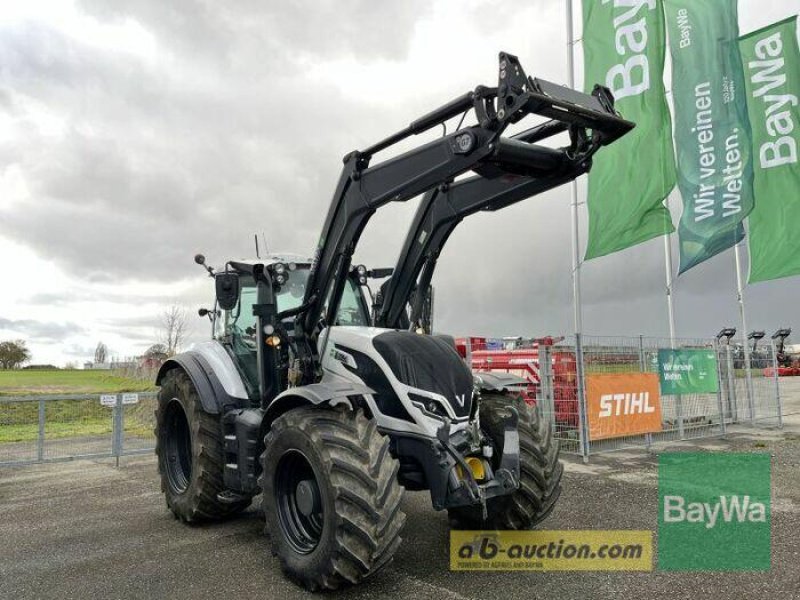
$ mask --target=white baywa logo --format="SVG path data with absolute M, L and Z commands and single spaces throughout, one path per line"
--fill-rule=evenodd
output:
M 603 418 L 613 416 L 639 414 L 647 414 L 655 412 L 655 407 L 650 405 L 649 400 L 649 392 L 606 394 L 600 396 L 600 408 L 599 417 Z
M 795 127 L 791 107 L 798 105 L 798 97 L 788 92 L 785 59 L 783 55 L 783 42 L 780 31 L 760 40 L 756 44 L 754 50 L 758 60 L 747 62 L 753 89 L 753 99 L 760 98 L 764 103 L 764 116 L 767 133 L 773 140 L 764 142 L 759 149 L 759 162 L 762 170 L 798 162 L 797 144 L 792 132 Z
M 606 76 L 606 85 L 612 92 L 617 101 L 625 97 L 639 95 L 650 89 L 650 78 L 648 57 L 646 53 L 648 41 L 647 11 L 656 11 L 656 0 L 614 0 L 613 6 L 615 10 L 613 24 L 615 32 L 615 46 L 620 62 L 609 69 Z M 608 4 L 609 0 L 603 0 L 603 4 Z
M 738 496 L 721 496 L 716 503 L 687 502 L 684 497 L 666 495 L 664 499 L 664 523 L 677 523 L 681 522 L 704 523 L 707 530 L 715 527 L 721 515 L 723 522 L 730 523 L 735 521 L 741 523 L 746 521 L 753 522 L 766 522 L 766 507 L 764 503 L 751 501 L 750 495 Z
M 463 408 L 465 404 L 465 399 L 466 393 L 461 393 L 463 394 L 459 394 L 455 395 L 455 399 L 458 404 Z

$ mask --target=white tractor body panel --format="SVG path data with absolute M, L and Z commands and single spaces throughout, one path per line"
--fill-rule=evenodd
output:
M 336 326 L 327 329 L 320 337 L 320 350 L 326 353 L 321 357 L 324 374 L 321 382 L 344 379 L 371 387 L 369 382 L 360 377 L 356 358 L 351 351 L 365 355 L 378 366 L 393 389 L 404 410 L 411 417 L 412 421 L 397 418 L 382 414 L 373 395 L 366 395 L 366 401 L 377 421 L 379 427 L 385 430 L 435 437 L 437 431 L 445 421 L 441 418 L 432 415 L 419 403 L 411 400 L 409 393 L 433 400 L 446 412 L 451 422 L 451 432 L 456 432 L 468 426 L 468 418 L 459 418 L 453 413 L 450 403 L 444 396 L 422 389 L 409 386 L 398 380 L 391 368 L 373 345 L 373 339 L 379 335 L 392 330 L 372 327 L 358 327 Z M 326 336 L 330 336 L 326 343 Z
M 227 394 L 233 397 L 245 400 L 249 398 L 240 374 L 232 359 L 221 343 L 215 340 L 192 344 L 188 350 L 200 354 L 207 362 L 219 380 Z

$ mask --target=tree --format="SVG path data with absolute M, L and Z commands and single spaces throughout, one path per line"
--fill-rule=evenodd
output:
M 31 359 L 31 354 L 23 340 L 17 340 L 15 341 L 5 341 L 0 343 L 0 368 L 5 369 L 15 369 Z
M 168 356 L 173 356 L 177 352 L 184 340 L 187 328 L 186 313 L 185 309 L 177 304 L 174 304 L 162 313 L 161 322 L 161 342 L 165 347 Z
M 146 358 L 156 360 L 165 360 L 168 356 L 168 351 L 165 345 L 159 343 L 153 345 L 145 351 L 144 356 Z
M 108 354 L 107 346 L 101 341 L 99 341 L 95 351 L 94 362 L 97 364 L 105 363 L 107 358 L 107 352 Z

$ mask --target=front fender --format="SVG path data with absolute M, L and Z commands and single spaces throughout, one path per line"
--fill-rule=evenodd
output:
M 531 384 L 527 379 L 510 373 L 498 372 L 476 372 L 473 375 L 476 386 L 482 391 L 497 392 L 522 391 Z
M 351 397 L 375 394 L 374 390 L 365 385 L 347 381 L 323 382 L 298 387 L 290 388 L 275 397 L 266 409 L 265 420 L 269 425 L 282 414 L 294 408 L 305 405 L 311 405 L 315 406 L 325 404 L 333 406 L 344 405 L 353 410 L 353 404 L 350 399 Z

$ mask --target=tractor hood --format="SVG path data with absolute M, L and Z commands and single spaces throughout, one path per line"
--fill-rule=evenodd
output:
M 469 417 L 473 399 L 474 382 L 472 373 L 451 344 L 439 337 L 398 330 L 366 327 L 331 327 L 326 334 L 330 336 L 325 348 L 323 364 L 326 371 L 350 378 L 354 376 L 376 391 L 376 406 L 384 415 L 396 418 L 406 417 L 420 425 L 431 418 L 441 424 L 445 417 L 455 422 L 466 421 Z M 426 423 L 425 430 L 435 431 L 436 423 Z
M 473 386 L 473 377 L 471 372 L 454 348 L 444 340 L 435 336 L 423 335 L 407 331 L 390 330 L 373 338 L 373 345 L 399 381 L 411 387 L 422 389 L 445 397 L 457 418 L 461 419 L 469 416 Z

